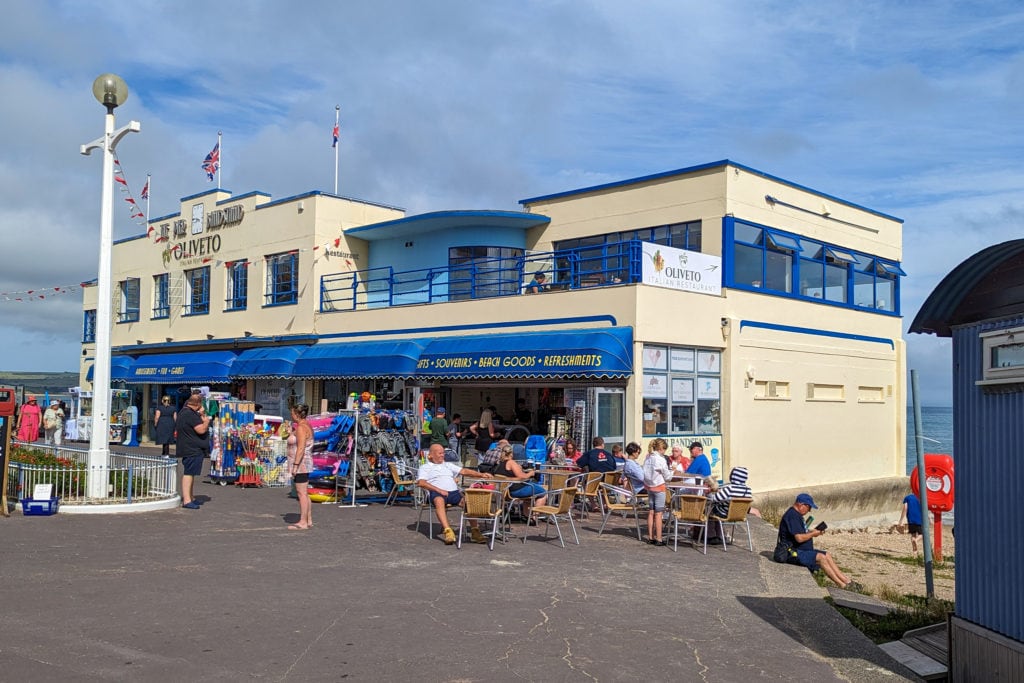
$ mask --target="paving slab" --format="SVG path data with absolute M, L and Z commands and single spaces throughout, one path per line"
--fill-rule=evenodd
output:
M 770 680 L 891 681 L 915 678 L 836 613 L 806 570 L 769 561 L 776 530 L 760 522 L 753 524 L 755 549 L 711 547 L 706 556 L 684 544 L 677 553 L 637 542 L 626 520 L 613 520 L 602 536 L 596 534 L 601 518 L 594 514 L 580 528 L 581 545 L 562 548 L 533 528 L 526 543 L 449 547 L 416 528 L 416 512 L 407 506 L 347 508 L 315 504 L 313 530 L 292 532 L 285 527 L 297 518 L 297 505 L 282 488 L 252 489 L 197 483 L 201 509 L 136 514 L 1 518 L 0 667 L 5 680 L 146 681 L 216 680 L 575 681 L 657 680 L 732 681 Z

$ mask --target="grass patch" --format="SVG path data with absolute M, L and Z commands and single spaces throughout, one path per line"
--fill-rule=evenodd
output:
M 916 556 L 888 556 L 888 559 L 904 564 L 921 568 L 924 568 L 925 564 L 923 554 Z M 955 559 L 953 555 L 944 556 L 942 562 L 937 562 L 933 561 L 933 569 L 953 569 L 955 564 Z
M 834 605 L 835 609 L 876 644 L 899 640 L 906 631 L 946 622 L 946 613 L 954 611 L 954 605 L 951 601 L 936 599 L 931 600 L 910 594 L 899 594 L 889 587 L 883 587 L 879 592 L 879 597 L 897 605 L 896 609 L 884 616 L 874 615 Z

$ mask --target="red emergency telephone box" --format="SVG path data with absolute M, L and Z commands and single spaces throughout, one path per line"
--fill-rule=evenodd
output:
M 939 513 L 951 511 L 954 505 L 954 464 L 952 456 L 947 454 L 924 454 L 924 461 L 925 483 L 927 490 L 927 506 L 930 511 Z M 910 476 L 910 485 L 914 494 L 920 496 L 920 480 L 917 466 L 915 466 Z

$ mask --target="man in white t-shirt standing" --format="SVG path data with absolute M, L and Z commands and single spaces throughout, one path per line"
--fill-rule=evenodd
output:
M 445 453 L 442 445 L 435 443 L 430 446 L 427 457 L 428 461 L 418 467 L 417 485 L 428 492 L 429 499 L 443 528 L 443 539 L 445 544 L 450 545 L 456 543 L 456 537 L 447 517 L 446 505 L 457 506 L 463 504 L 463 496 L 454 477 L 462 475 L 489 478 L 494 475 L 464 468 L 460 464 L 443 461 Z M 486 541 L 476 522 L 471 520 L 471 537 L 474 542 L 481 543 Z

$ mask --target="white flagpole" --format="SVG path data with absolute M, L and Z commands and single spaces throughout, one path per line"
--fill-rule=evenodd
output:
M 217 189 L 220 190 L 221 188 L 221 171 L 223 164 L 223 160 L 224 156 L 222 142 L 222 132 L 218 130 L 218 140 L 219 160 L 217 170 Z
M 152 190 L 151 181 L 151 174 L 147 174 L 147 180 L 146 184 L 147 192 L 146 200 L 147 204 L 146 209 L 146 223 L 148 228 L 150 213 L 150 198 Z
M 338 195 L 338 178 L 339 154 L 340 132 L 339 133 L 339 140 L 335 142 L 334 147 L 335 157 L 334 190 L 334 194 Z M 335 128 L 337 131 L 340 121 L 340 105 L 336 105 L 336 115 Z

